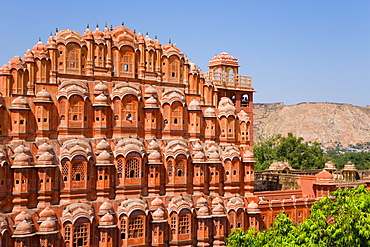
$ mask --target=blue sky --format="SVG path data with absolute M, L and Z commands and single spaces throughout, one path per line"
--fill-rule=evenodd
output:
M 167 43 L 169 38 L 194 62 L 206 72 L 209 59 L 221 52 L 225 51 L 239 59 L 240 74 L 252 76 L 256 102 L 282 102 L 289 104 L 304 102 L 338 102 L 364 106 L 370 104 L 370 0 L 285 0 L 195 1 L 191 0 L 183 1 L 114 1 L 110 0 L 102 1 L 67 0 L 63 1 L 14 1 L 2 0 L 0 11 L 0 66 L 16 55 L 23 57 L 25 51 L 38 42 L 39 36 L 45 44 L 51 30 L 55 34 L 55 28 L 76 30 L 81 33 L 85 30 L 86 24 L 90 22 L 90 29 L 94 29 L 97 22 L 102 30 L 105 22 L 117 27 L 123 20 L 126 26 L 144 34 L 148 32 L 150 37 L 158 36 L 159 41 L 163 44 Z

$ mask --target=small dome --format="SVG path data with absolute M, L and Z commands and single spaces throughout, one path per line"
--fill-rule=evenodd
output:
M 99 208 L 99 215 L 104 215 L 104 214 L 113 212 L 113 206 L 107 201 L 105 201 Z
M 50 146 L 49 144 L 45 142 L 38 147 L 38 152 L 41 153 L 47 152 L 52 150 L 51 144 Z
M 350 161 L 349 161 L 344 165 L 344 169 L 342 170 L 356 170 L 355 165 L 355 164 Z
M 223 202 L 221 198 L 219 197 L 217 197 L 213 199 L 212 202 L 212 206 L 219 205 L 217 204 L 222 204 Z
M 10 68 L 17 67 L 23 67 L 23 60 L 18 56 L 14 56 L 16 57 L 11 58 L 8 63 L 8 64 Z
M 333 180 L 333 175 L 325 170 L 324 170 L 320 172 L 316 175 L 316 179 L 323 180 Z
M 199 101 L 194 98 L 189 104 L 188 109 L 189 110 L 201 110 Z
M 210 212 L 209 213 L 209 208 L 206 206 L 202 206 L 202 208 L 201 206 L 197 212 L 197 215 L 200 216 L 208 216 Z
M 108 87 L 101 81 L 99 83 L 95 85 L 94 90 L 94 91 L 98 93 L 98 94 L 107 92 L 108 91 Z
M 38 161 L 52 161 L 54 160 L 54 156 L 49 152 L 47 151 L 45 152 L 38 157 Z
M 262 213 L 261 212 L 259 209 L 258 204 L 253 201 L 252 201 L 248 204 L 247 208 L 247 212 L 251 214 L 256 213 L 254 214 L 258 213 Z
M 153 96 L 149 96 L 151 97 L 145 101 L 145 106 L 146 108 L 153 107 L 157 107 L 157 101 Z
M 122 34 L 118 35 L 117 40 L 120 41 L 125 41 L 134 42 L 134 37 L 131 36 L 131 35 L 126 32 L 128 31 L 124 31 Z
M 204 117 L 216 117 L 216 114 L 214 108 L 209 107 L 205 110 L 204 115 Z
M 219 155 L 217 147 L 213 145 L 214 146 L 211 146 L 208 150 L 209 155 L 208 156 L 209 160 L 214 161 L 219 161 L 220 159 L 220 153 Z
M 329 161 L 325 163 L 325 165 L 324 169 L 328 171 L 333 171 L 337 170 L 334 162 L 330 161 Z
M 147 97 L 154 96 L 154 98 L 157 94 L 157 90 L 151 85 L 150 86 L 146 88 L 144 92 L 146 98 Z
M 203 206 L 208 206 L 208 202 L 207 199 L 203 198 L 205 197 L 201 197 L 197 200 L 196 205 L 196 207 L 199 208 Z
M 84 31 L 84 33 L 83 37 L 86 39 L 92 39 L 93 37 L 91 30 L 88 28 Z
M 147 34 L 145 38 L 144 38 L 146 45 L 153 45 L 153 42 L 151 38 L 150 38 Z
M 98 161 L 110 161 L 111 159 L 111 154 L 109 153 L 105 150 L 99 154 L 97 158 Z
M 102 93 L 100 94 L 99 95 L 95 97 L 95 104 L 93 105 L 102 106 L 108 106 L 108 97 L 106 96 Z
M 153 140 L 148 144 L 148 148 L 151 150 L 155 150 L 159 149 L 159 144 L 154 140 Z
M 213 207 L 212 214 L 215 215 L 225 215 L 226 210 L 225 210 L 224 206 L 220 205 L 222 204 L 217 204 L 217 205 Z
M 23 220 L 22 222 L 18 224 L 14 232 L 15 235 L 22 235 L 31 234 L 32 232 L 32 226 L 27 220 Z
M 39 215 L 40 221 L 44 221 L 49 218 L 54 219 L 52 220 L 56 220 L 56 216 L 54 210 L 53 211 L 50 207 L 46 207 L 45 209 L 41 211 Z
M 237 114 L 240 122 L 248 122 L 250 120 L 248 114 L 243 110 L 242 110 Z
M 161 220 L 165 219 L 165 212 L 162 208 L 158 208 L 153 212 L 152 216 L 154 220 Z
M 193 147 L 193 150 L 196 151 L 203 151 L 203 149 L 202 145 L 198 142 L 196 142 Z
M 103 38 L 103 34 L 97 27 L 92 33 L 92 34 L 94 38 L 95 39 L 99 39 Z
M 101 216 L 100 223 L 99 221 L 100 225 L 106 226 L 115 224 L 114 223 L 114 218 L 108 211 L 102 218 Z
M 250 209 L 258 209 L 258 204 L 253 201 L 252 201 L 248 204 L 247 208 Z
M 32 51 L 35 52 L 39 52 L 46 51 L 46 48 L 44 44 L 40 41 L 35 45 L 33 46 Z
M 39 231 L 44 232 L 48 232 L 55 231 L 56 229 L 56 225 L 55 220 L 54 220 L 50 217 L 49 217 L 44 221 L 40 224 L 40 226 Z
M 28 62 L 30 62 L 34 61 L 34 56 L 32 52 L 30 52 L 32 51 L 28 49 L 25 54 L 24 56 L 24 60 Z
M 51 35 L 48 39 L 46 44 L 46 48 L 53 49 L 57 48 L 56 47 L 56 43 L 55 40 Z
M 246 150 L 243 154 L 242 158 L 244 162 L 253 162 L 254 160 L 254 155 L 250 150 Z
M 194 154 L 193 159 L 194 157 L 194 161 L 203 161 L 205 159 L 205 155 L 202 151 L 198 151 Z
M 24 153 L 29 153 L 30 149 L 21 144 L 22 145 L 20 145 L 16 148 L 14 149 L 14 153 L 17 154 L 19 154 L 23 152 Z
M 111 35 L 109 30 L 107 29 L 109 28 L 104 28 L 104 38 L 107 39 L 111 39 Z
M 29 222 L 32 222 L 32 218 L 30 214 L 29 214 L 25 211 L 23 211 L 19 213 L 15 218 L 15 224 L 19 224 L 25 220 Z
M 154 207 L 163 207 L 163 201 L 158 197 L 155 198 L 155 199 L 151 201 L 151 206 Z
M 21 96 L 18 97 L 12 101 L 11 106 L 11 108 L 16 109 L 28 109 L 26 110 L 30 109 L 28 103 L 26 99 Z
M 106 150 L 110 150 L 110 146 L 108 142 L 104 139 L 103 139 L 97 144 L 96 149 L 99 151 Z
M 14 158 L 14 163 L 28 163 L 29 159 L 30 161 L 30 156 L 22 152 L 21 154 L 16 155 L 15 160 Z
M 220 65 L 224 65 L 239 66 L 238 61 L 239 60 L 225 52 L 223 52 L 213 57 L 209 62 L 209 67 L 214 66 Z
M 144 38 L 142 34 L 140 33 L 138 33 L 137 38 L 138 42 L 141 42 L 139 43 L 144 42 Z
M 160 47 L 162 45 L 160 43 L 156 38 L 153 42 L 153 43 L 156 47 Z
M 148 160 L 151 161 L 156 161 L 161 160 L 161 156 L 159 152 L 156 150 L 155 150 L 151 152 L 150 153 L 148 156 Z

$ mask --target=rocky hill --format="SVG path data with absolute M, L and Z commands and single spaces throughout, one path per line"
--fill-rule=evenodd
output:
M 325 103 L 320 102 L 316 103 L 302 103 L 294 105 L 284 105 L 284 103 L 258 104 L 254 104 L 254 120 L 255 142 L 262 140 L 266 137 L 281 133 L 285 135 L 291 131 L 294 135 L 303 137 L 305 141 L 315 141 L 320 143 L 325 147 L 334 147 L 340 142 L 343 147 L 347 147 L 351 144 L 363 143 L 370 142 L 370 106 L 362 107 L 348 104 L 330 103 Z

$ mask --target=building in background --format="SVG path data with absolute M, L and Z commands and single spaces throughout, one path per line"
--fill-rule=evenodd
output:
M 314 189 L 320 187 L 320 196 L 333 188 L 333 182 L 324 171 L 313 183 L 307 196 L 302 192 L 278 192 L 289 199 L 272 208 L 269 195 L 255 195 L 254 190 L 253 127 L 253 90 L 251 77 L 239 75 L 237 59 L 226 53 L 221 53 L 210 60 L 208 72 L 204 73 L 173 44 L 161 45 L 158 40 L 136 33 L 124 26 L 102 30 L 86 30 L 83 35 L 71 30 L 63 30 L 50 37 L 45 46 L 41 41 L 26 52 L 24 58 L 14 57 L 0 71 L 0 246 L 40 246 L 44 247 L 79 246 L 225 246 L 225 239 L 232 229 L 266 228 L 278 212 L 287 211 L 293 219 L 300 220 L 308 216 L 309 206 L 316 200 Z M 313 181 L 312 176 L 305 180 Z

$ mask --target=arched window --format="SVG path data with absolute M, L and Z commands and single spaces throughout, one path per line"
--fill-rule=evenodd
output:
M 155 64 L 155 53 L 154 51 L 150 51 L 149 50 L 148 55 L 147 70 L 150 72 L 154 72 Z
M 74 43 L 69 43 L 66 48 L 67 48 L 67 69 L 72 72 L 78 72 L 80 67 L 80 48 L 78 44 Z
M 144 234 L 144 226 L 142 217 L 133 217 L 130 221 L 128 227 L 128 238 L 131 239 L 138 238 L 142 238 Z
M 181 161 L 177 161 L 176 164 L 176 176 L 180 177 L 184 176 L 185 168 L 185 164 L 183 160 L 179 160 Z
M 95 66 L 102 67 L 106 66 L 105 65 L 105 62 L 106 46 L 105 46 L 101 44 L 95 46 L 94 61 Z
M 189 234 L 190 230 L 190 224 L 189 215 L 185 214 L 183 214 L 179 216 L 178 230 L 178 234 Z
M 69 165 L 67 160 L 65 159 L 63 159 L 61 163 L 62 165 L 62 178 L 64 182 L 67 182 L 69 179 L 68 180 L 69 176 Z
M 120 53 L 120 61 L 119 68 L 120 74 L 133 76 L 135 71 L 134 64 L 134 52 L 132 48 L 128 46 L 125 46 L 121 48 Z
M 134 158 L 129 158 L 126 162 L 125 174 L 126 178 L 139 178 L 140 176 L 141 171 L 140 167 L 140 163 L 138 159 Z
M 183 124 L 184 123 L 183 116 L 183 107 L 181 103 L 176 102 L 176 103 L 173 104 L 171 108 L 172 108 L 171 119 L 172 119 L 171 122 L 172 122 L 170 126 L 174 128 L 170 128 L 172 129 L 177 130 L 182 130 Z
M 235 93 L 229 92 L 227 92 L 226 95 L 226 97 L 230 98 L 234 105 L 236 104 L 236 97 Z
M 84 109 L 83 105 L 84 105 L 83 99 L 80 96 L 74 95 L 70 97 L 69 104 L 69 119 L 73 121 L 69 121 L 73 127 L 82 127 L 82 125 L 84 118 Z
M 70 246 L 71 240 L 71 226 L 72 225 L 68 224 L 64 227 L 64 237 L 65 245 L 68 247 Z
M 119 183 L 122 184 L 122 183 L 121 179 L 123 178 L 123 169 L 124 159 L 123 157 L 119 157 L 117 160 L 117 174 Z
M 137 121 L 138 103 L 137 99 L 135 96 L 127 95 L 129 96 L 125 96 L 123 100 L 123 118 L 126 126 L 127 125 L 136 125 Z
M 237 229 L 236 222 L 236 214 L 234 210 L 231 210 L 229 213 L 229 221 L 230 229 L 235 229 L 235 230 Z
M 167 162 L 167 171 L 168 177 L 172 177 L 174 168 L 173 167 L 173 160 L 171 159 L 170 158 Z
M 87 225 L 85 224 L 81 224 L 83 225 L 77 225 L 74 230 L 74 246 L 78 247 L 83 246 L 88 246 L 88 236 Z
M 241 98 L 241 107 L 249 107 L 249 98 L 248 94 L 243 94 Z
M 120 239 L 122 240 L 126 239 L 126 226 L 127 228 L 126 221 L 126 220 L 123 216 L 120 220 Z
M 169 59 L 169 72 L 168 79 L 169 77 L 169 82 L 179 82 L 180 76 L 180 62 L 178 57 L 173 55 Z
M 72 181 L 81 181 L 85 179 L 85 174 L 84 163 L 81 161 L 73 161 L 72 164 Z

